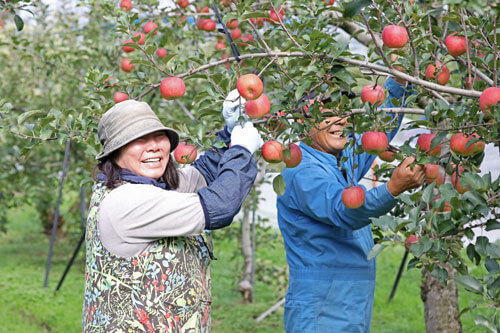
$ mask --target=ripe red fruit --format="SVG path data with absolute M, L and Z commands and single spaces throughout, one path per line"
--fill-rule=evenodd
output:
M 269 163 L 278 163 L 282 161 L 283 159 L 283 146 L 279 142 L 272 140 L 267 142 L 262 146 L 262 158 Z
M 262 93 L 258 98 L 254 100 L 250 100 L 245 103 L 245 111 L 248 116 L 253 119 L 260 118 L 262 117 L 270 111 L 270 106 L 271 108 L 270 102 L 268 98 L 265 94 Z
M 123 46 L 122 47 L 123 51 L 127 53 L 131 52 L 135 50 L 133 47 L 129 46 L 125 46 L 126 44 L 130 44 L 134 43 L 135 45 L 135 42 L 134 41 L 130 39 L 131 40 L 125 40 L 127 41 L 123 42 Z
M 121 0 L 120 5 L 121 8 L 127 12 L 131 10 L 133 6 L 131 1 L 129 0 Z
M 438 75 L 437 76 L 437 83 L 443 85 L 445 85 L 448 81 L 450 77 L 450 72 L 446 65 L 440 65 L 442 64 L 438 62 L 434 65 L 430 64 L 426 69 L 425 74 L 425 78 L 428 80 L 432 80 L 436 79 L 436 74 L 435 76 L 436 68 L 440 69 L 440 71 Z
M 174 151 L 174 157 L 177 162 L 183 164 L 189 164 L 193 162 L 196 158 L 197 156 L 197 151 L 196 146 L 192 145 L 184 144 L 186 143 L 180 142 Z
M 158 50 L 157 48 L 156 55 L 160 58 L 162 58 L 166 56 L 167 54 L 167 50 L 163 48 L 159 48 Z
M 127 94 L 120 92 L 115 92 L 114 95 L 114 99 L 115 103 L 119 103 L 122 102 L 126 100 L 128 100 L 128 98 Z
M 399 48 L 403 47 L 406 43 L 408 39 L 408 34 L 405 28 L 401 26 L 395 25 L 389 25 L 384 28 L 382 34 L 382 38 L 384 45 L 390 48 Z
M 199 30 L 204 30 L 205 23 L 206 19 L 198 19 L 196 25 Z
M 426 178 L 429 179 L 437 179 L 441 172 L 440 173 L 440 168 L 438 164 L 426 163 L 425 166 Z
M 444 184 L 445 176 L 445 175 L 442 171 L 441 173 L 441 169 L 439 169 L 439 172 L 437 177 L 435 178 L 426 178 L 425 180 L 427 184 L 434 183 L 437 185 L 441 185 Z
M 451 181 L 453 186 L 460 194 L 463 194 L 471 189 L 461 186 L 460 181 L 460 176 L 459 176 L 457 181 L 457 175 L 457 174 L 458 173 L 454 172 L 451 177 Z
M 436 156 L 440 153 L 442 148 L 442 144 L 440 144 L 431 150 L 430 151 L 431 145 L 431 143 L 433 139 L 436 135 L 432 134 L 420 134 L 417 141 L 416 145 L 418 149 L 422 151 L 427 152 L 428 155 L 432 156 Z
M 239 22 L 235 19 L 231 19 L 226 22 L 226 27 L 229 29 L 234 29 L 238 27 Z
M 236 28 L 237 29 L 232 30 L 231 34 L 231 38 L 234 40 L 240 38 L 242 33 L 240 29 Z
M 259 18 L 250 18 L 251 23 L 257 26 L 258 27 L 263 27 L 264 25 L 264 20 L 266 20 L 262 17 L 257 17 Z
M 216 27 L 216 24 L 214 20 L 210 19 L 205 19 L 203 27 L 203 30 L 208 31 L 215 31 Z
M 284 156 L 283 160 L 286 165 L 287 168 L 293 168 L 300 164 L 300 163 L 302 159 L 302 154 L 301 150 L 297 144 L 291 143 L 288 148 L 290 153 L 290 159 L 285 156 Z
M 198 7 L 196 7 L 196 11 L 202 13 L 209 13 L 209 7 L 207 6 L 202 7 L 201 9 Z
M 370 84 L 371 85 L 364 86 L 361 91 L 361 99 L 363 103 L 369 102 L 371 104 L 377 106 L 381 105 L 384 102 L 385 98 L 385 92 L 382 86 Z
M 500 88 L 494 87 L 489 87 L 484 90 L 481 94 L 479 100 L 479 104 L 480 108 L 486 116 L 490 117 L 492 116 L 490 112 L 489 111 L 490 107 L 491 107 L 497 104 L 500 100 Z
M 446 202 L 444 202 L 444 205 L 443 210 L 441 210 L 438 208 L 437 207 L 437 212 L 441 213 L 444 212 L 451 211 L 451 207 L 450 203 Z M 436 200 L 440 199 L 440 196 L 436 196 L 434 199 L 434 201 L 438 201 Z
M 189 0 L 178 0 L 177 4 L 182 8 L 186 8 L 189 4 Z
M 455 154 L 463 156 L 469 156 L 474 155 L 483 151 L 485 147 L 485 143 L 481 141 L 478 141 L 470 145 L 466 149 L 468 141 L 480 137 L 475 133 L 469 136 L 463 133 L 457 133 L 452 136 L 450 143 L 450 148 Z
M 452 35 L 447 36 L 445 40 L 445 44 L 448 50 L 449 54 L 455 57 L 464 54 L 466 51 L 466 42 L 465 38 L 460 36 L 456 36 L 452 34 Z
M 365 152 L 375 155 L 379 155 L 387 149 L 388 144 L 388 140 L 386 134 L 381 132 L 372 131 L 368 131 L 363 134 L 361 140 L 362 146 Z
M 413 234 L 412 234 L 408 236 L 405 241 L 405 246 L 406 250 L 409 250 L 409 247 L 413 244 L 414 244 L 418 243 L 420 239 L 419 236 L 417 236 Z
M 279 111 L 274 114 L 275 115 L 267 114 L 263 116 L 267 119 L 268 119 L 267 124 L 268 129 L 271 131 L 279 131 L 285 128 L 286 126 L 285 124 L 280 121 L 279 117 L 285 117 L 285 115 L 286 115 L 284 111 Z
M 345 207 L 353 209 L 361 207 L 364 203 L 365 199 L 365 193 L 364 189 L 360 186 L 355 186 L 347 188 L 346 188 L 342 191 L 341 196 L 342 203 L 343 203 Z
M 237 44 L 243 46 L 248 46 L 248 44 L 247 43 L 243 43 L 245 42 L 254 41 L 253 36 L 252 34 L 249 34 L 242 36 L 241 39 L 243 42 L 240 42 Z
M 160 86 L 160 91 L 163 98 L 169 100 L 180 98 L 184 95 L 186 88 L 183 80 L 177 77 L 168 77 L 162 80 Z
M 272 8 L 271 8 L 269 13 L 271 21 L 279 23 L 281 18 L 281 21 L 283 21 L 284 12 L 284 8 L 283 7 L 279 7 L 276 11 Z
M 236 85 L 238 91 L 241 96 L 247 100 L 253 100 L 258 98 L 262 94 L 263 90 L 263 84 L 261 80 L 257 75 L 253 74 L 246 74 L 238 78 Z
M 335 3 L 335 0 L 320 0 L 324 2 L 325 2 L 325 6 L 332 5 Z
M 140 36 L 140 37 L 137 43 L 140 45 L 143 45 L 145 42 L 145 37 L 144 33 L 136 32 L 135 34 L 134 32 L 134 37 Z
M 130 72 L 134 68 L 134 64 L 131 64 L 131 59 L 129 58 L 123 58 L 121 65 L 121 69 L 126 72 Z
M 386 150 L 387 151 L 385 151 L 378 155 L 380 159 L 386 162 L 391 162 L 395 160 L 394 153 L 394 152 Z
M 144 31 L 147 35 L 149 33 L 158 27 L 158 25 L 156 23 L 152 22 L 147 22 L 144 26 Z M 156 30 L 153 34 L 155 35 L 159 32 L 157 31 Z
M 220 2 L 222 6 L 227 7 L 231 5 L 231 0 L 221 0 L 221 2 Z
M 222 42 L 218 42 L 215 46 L 216 51 L 217 50 L 224 49 L 226 48 L 226 45 Z
M 104 80 L 103 81 L 103 82 L 107 82 L 109 80 L 116 79 L 115 77 L 111 76 L 109 77 Z M 106 87 L 115 86 L 119 84 L 117 83 L 109 83 L 111 84 L 107 84 Z

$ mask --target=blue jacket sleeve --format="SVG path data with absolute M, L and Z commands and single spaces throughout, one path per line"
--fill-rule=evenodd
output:
M 387 213 L 395 206 L 396 200 L 388 190 L 386 184 L 375 187 L 365 192 L 365 200 L 364 205 L 356 209 L 352 209 L 345 207 L 341 200 L 341 196 L 344 186 L 322 169 L 313 166 L 309 166 L 303 169 L 294 176 L 290 186 L 292 186 L 291 192 L 295 194 L 293 200 L 298 209 L 308 216 L 323 223 L 332 224 L 338 227 L 354 230 L 362 228 L 371 223 L 370 217 L 378 217 Z
M 257 165 L 251 154 L 246 148 L 236 145 L 226 151 L 220 159 L 214 179 L 209 185 L 200 189 L 198 193 L 205 215 L 205 229 L 212 230 L 228 226 L 239 211 L 244 200 L 251 190 L 257 174 Z
M 226 143 L 226 147 L 221 148 L 217 148 L 213 147 L 213 150 L 208 150 L 195 161 L 193 165 L 204 177 L 206 181 L 209 185 L 214 181 L 217 176 L 218 172 L 218 166 L 220 162 L 225 151 L 227 151 L 231 139 L 231 135 L 225 126 L 223 130 L 219 131 L 215 142 L 220 141 Z

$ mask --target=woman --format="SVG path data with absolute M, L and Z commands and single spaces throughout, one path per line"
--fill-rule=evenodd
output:
M 211 303 L 209 267 L 211 252 L 202 234 L 204 230 L 218 229 L 229 225 L 252 187 L 257 169 L 252 155 L 263 142 L 251 123 L 235 126 L 237 114 L 233 108 L 224 110 L 227 127 L 219 132 L 217 140 L 221 140 L 232 147 L 207 152 L 191 166 L 177 170 L 170 154 L 178 144 L 179 138 L 175 131 L 163 125 L 147 103 L 129 100 L 117 104 L 105 113 L 99 123 L 98 134 L 103 150 L 97 157 L 99 170 L 90 205 L 86 233 L 86 266 L 82 332 L 206 332 L 210 330 L 210 307 Z

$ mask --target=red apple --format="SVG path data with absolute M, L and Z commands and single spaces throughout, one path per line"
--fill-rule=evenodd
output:
M 136 49 L 130 46 L 125 46 L 128 44 L 135 44 L 135 42 L 134 41 L 130 39 L 131 40 L 125 40 L 127 41 L 123 42 L 123 46 L 122 47 L 123 51 L 127 53 L 131 52 L 135 50 Z
M 335 3 L 335 0 L 320 0 L 324 2 L 325 2 L 325 6 L 332 5 Z
M 181 8 L 187 8 L 185 7 L 189 6 L 189 0 L 178 0 L 177 3 Z
M 236 84 L 238 91 L 241 96 L 247 100 L 253 100 L 258 98 L 262 94 L 263 90 L 263 84 L 261 80 L 257 75 L 253 74 L 246 74 L 239 77 Z
M 192 145 L 189 145 L 182 142 L 180 142 L 174 151 L 174 157 L 177 162 L 183 164 L 190 164 L 196 159 L 197 155 L 197 151 L 196 146 Z
M 247 34 L 241 37 L 241 41 L 243 41 L 243 42 L 239 42 L 238 45 L 243 46 L 248 46 L 248 44 L 244 42 L 254 41 L 253 36 L 252 34 Z
M 442 144 L 440 144 L 431 150 L 430 151 L 431 145 L 431 143 L 433 139 L 436 135 L 432 134 L 420 134 L 417 141 L 416 145 L 418 149 L 422 151 L 427 152 L 428 155 L 432 156 L 436 156 L 440 153 L 442 148 Z
M 262 117 L 270 111 L 270 106 L 271 108 L 270 102 L 267 96 L 263 93 L 255 100 L 250 100 L 245 103 L 245 111 L 248 116 L 253 119 L 261 118 Z
M 223 54 L 221 58 L 223 60 L 228 58 L 230 57 L 226 54 Z M 228 70 L 230 69 L 229 62 L 230 61 L 226 62 L 226 69 Z
M 129 0 L 121 0 L 120 5 L 121 8 L 127 12 L 131 10 L 133 6 L 131 1 Z
M 269 13 L 270 17 L 270 21 L 272 21 L 278 23 L 280 22 L 280 18 L 282 22 L 283 20 L 284 13 L 284 9 L 283 7 L 279 7 L 276 11 L 272 8 L 271 8 Z
M 222 6 L 227 7 L 229 7 L 231 4 L 231 0 L 221 0 L 220 2 Z
M 441 213 L 444 212 L 451 211 L 451 207 L 450 203 L 446 202 L 444 204 L 443 210 L 440 210 L 438 206 L 437 211 L 437 212 Z M 440 196 L 436 196 L 434 199 L 434 201 L 438 201 L 436 200 L 440 199 Z
M 131 64 L 131 59 L 129 58 L 123 58 L 121 65 L 121 69 L 126 72 L 130 72 L 134 68 L 134 64 Z
M 264 20 L 266 20 L 262 17 L 257 17 L 259 18 L 250 18 L 251 23 L 257 26 L 258 27 L 263 27 L 264 25 Z
M 158 25 L 156 23 L 152 22 L 147 22 L 144 26 L 144 31 L 147 35 L 149 33 L 158 27 Z M 153 34 L 155 35 L 159 32 L 157 31 L 156 30 Z
M 466 76 L 465 79 L 464 87 L 467 89 L 469 89 L 473 87 L 475 81 L 480 81 L 482 80 L 478 77 L 471 77 L 470 81 L 469 78 L 469 76 Z
M 375 106 L 379 106 L 380 105 L 384 102 L 385 98 L 385 92 L 382 86 L 370 84 L 363 87 L 361 91 L 361 99 L 363 103 L 369 102 L 371 104 Z
M 445 174 L 444 173 L 440 171 L 437 177 L 438 178 L 426 178 L 425 181 L 428 184 L 435 183 L 436 185 L 440 185 L 444 184 L 445 176 Z
M 197 28 L 200 30 L 204 30 L 205 23 L 206 19 L 198 19 L 196 23 Z
M 196 11 L 202 13 L 209 13 L 209 9 L 210 10 L 208 6 L 205 6 L 201 8 L 200 7 L 196 7 Z
M 177 77 L 172 76 L 166 78 L 161 81 L 160 87 L 160 91 L 163 98 L 169 100 L 180 98 L 184 95 L 186 88 L 183 80 Z
M 426 163 L 425 166 L 426 178 L 429 179 L 437 179 L 441 172 L 440 168 L 438 164 Z
M 166 56 L 167 54 L 167 50 L 163 48 L 160 48 L 156 50 L 156 55 L 160 58 L 162 58 Z
M 406 250 L 410 250 L 409 249 L 412 244 L 414 244 L 418 243 L 420 239 L 419 236 L 412 234 L 408 236 L 405 241 L 405 246 Z
M 378 155 L 380 159 L 386 162 L 391 162 L 395 160 L 394 153 L 394 152 L 386 150 L 387 151 L 385 151 Z
M 229 29 L 234 29 L 238 27 L 239 22 L 235 19 L 231 19 L 226 22 L 226 27 Z
M 478 141 L 472 144 L 466 149 L 468 140 L 479 138 L 479 136 L 475 133 L 469 136 L 463 133 L 457 133 L 452 136 L 450 143 L 450 148 L 455 154 L 463 156 L 469 156 L 474 155 L 483 151 L 485 147 L 485 143 L 481 141 Z
M 223 42 L 219 42 L 215 45 L 215 49 L 218 50 L 225 49 L 226 47 L 226 46 Z
M 283 159 L 283 146 L 279 142 L 272 140 L 267 142 L 262 146 L 262 158 L 269 163 L 278 163 L 282 161 Z
M 490 107 L 491 107 L 497 104 L 500 100 L 500 88 L 496 87 L 489 87 L 484 90 L 481 94 L 479 100 L 479 104 L 480 108 L 487 117 L 491 117 L 492 116 L 490 112 L 489 111 Z
M 128 100 L 128 95 L 124 93 L 120 92 L 115 92 L 114 95 L 114 99 L 115 103 L 119 103 L 124 101 L 127 100 Z
M 364 189 L 360 186 L 353 186 L 344 189 L 341 194 L 341 200 L 345 207 L 353 209 L 361 207 L 364 203 L 365 199 L 365 193 Z
M 375 155 L 379 155 L 386 150 L 388 145 L 388 141 L 387 137 L 385 133 L 372 131 L 368 131 L 363 134 L 361 140 L 362 146 L 365 152 Z
M 425 74 L 425 78 L 428 80 L 432 80 L 436 79 L 436 74 L 435 76 L 436 68 L 440 69 L 440 71 L 438 75 L 437 76 L 437 83 L 443 85 L 445 85 L 448 81 L 450 77 L 450 72 L 446 65 L 440 65 L 442 64 L 438 62 L 434 65 L 430 64 L 426 69 Z
M 115 77 L 111 76 L 102 81 L 105 82 L 106 82 L 113 79 L 117 79 Z M 115 86 L 119 84 L 115 82 L 116 83 L 111 83 L 106 85 L 106 87 Z
M 232 30 L 231 34 L 231 38 L 234 40 L 240 38 L 242 33 L 240 29 L 236 28 L 237 29 Z
M 454 172 L 451 177 L 451 181 L 453 186 L 460 194 L 463 194 L 471 189 L 461 186 L 460 181 L 460 176 L 459 176 L 457 181 L 457 175 L 457 174 L 458 173 Z
M 390 48 L 402 48 L 406 43 L 408 39 L 408 35 L 407 31 L 404 27 L 396 25 L 389 25 L 384 28 L 382 34 L 382 38 L 384 45 Z
M 464 37 L 460 36 L 455 36 L 454 34 L 450 34 L 445 40 L 445 44 L 448 50 L 449 54 L 455 57 L 459 56 L 465 53 L 467 48 L 466 47 L 466 41 Z
M 208 31 L 215 31 L 216 27 L 216 22 L 214 20 L 210 19 L 205 19 L 204 26 L 203 25 L 203 30 Z
M 136 32 L 134 33 L 134 37 L 140 36 L 140 37 L 137 43 L 140 45 L 143 45 L 145 42 L 145 37 L 144 33 Z
M 288 148 L 290 153 L 290 159 L 285 156 L 284 156 L 283 160 L 286 165 L 287 168 L 293 168 L 300 164 L 300 163 L 302 159 L 302 154 L 301 150 L 297 144 L 291 143 Z

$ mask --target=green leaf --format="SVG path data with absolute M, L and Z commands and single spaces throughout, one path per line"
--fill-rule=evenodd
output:
M 474 320 L 476 325 L 479 326 L 481 326 L 487 328 L 490 332 L 494 333 L 498 333 L 498 329 L 495 326 L 494 322 L 484 316 L 480 315 L 476 315 Z
M 371 0 L 355 0 L 345 5 L 343 16 L 347 18 L 348 17 L 353 17 L 359 14 L 362 9 L 367 6 L 371 4 Z
M 484 265 L 490 274 L 495 274 L 500 271 L 500 266 L 497 261 L 487 257 Z
M 477 253 L 473 244 L 469 244 L 466 249 L 467 255 L 471 261 L 476 263 L 477 266 L 479 264 L 481 260 L 481 256 Z
M 500 222 L 499 222 L 495 220 L 491 219 L 487 222 L 486 227 L 486 231 L 490 231 L 500 229 Z
M 24 24 L 23 20 L 22 19 L 19 15 L 16 14 L 14 17 L 14 21 L 17 29 L 19 31 L 23 30 Z
M 422 195 L 422 200 L 426 203 L 428 204 L 433 200 L 434 196 L 434 191 L 435 183 L 433 182 L 425 188 Z
M 453 279 L 465 289 L 474 293 L 482 295 L 484 289 L 483 285 L 474 277 L 469 275 L 463 275 L 461 276 L 457 276 Z
M 493 243 L 490 243 L 486 245 L 486 253 L 491 257 L 494 259 L 500 259 L 500 247 L 497 245 Z
M 45 111 L 37 110 L 31 110 L 33 111 L 28 111 L 21 114 L 17 119 L 17 123 L 20 125 L 22 124 L 30 118 L 36 115 L 43 114 L 44 112 Z
M 367 260 L 370 260 L 374 258 L 385 248 L 386 248 L 386 245 L 385 245 L 378 243 L 379 244 L 375 244 L 368 254 L 367 256 Z
M 285 191 L 286 185 L 283 176 L 280 174 L 273 179 L 273 188 L 274 190 L 277 195 L 283 195 Z

